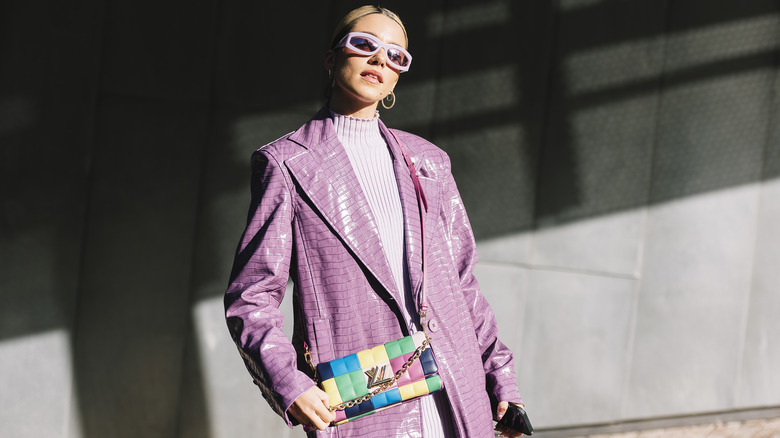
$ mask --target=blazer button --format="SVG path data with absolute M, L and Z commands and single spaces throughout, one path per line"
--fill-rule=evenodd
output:
M 428 330 L 432 332 L 434 332 L 438 330 L 439 326 L 437 320 L 433 319 L 431 319 L 428 323 Z

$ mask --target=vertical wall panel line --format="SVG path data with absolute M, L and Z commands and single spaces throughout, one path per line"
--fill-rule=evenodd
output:
M 85 200 L 82 213 L 83 223 L 80 231 L 81 241 L 75 292 L 72 324 L 68 329 L 70 333 L 71 369 L 70 395 L 63 427 L 63 437 L 72 438 L 83 438 L 83 414 L 78 393 L 73 393 L 79 389 L 77 381 L 78 374 L 76 355 L 79 346 L 78 329 L 84 316 L 82 294 L 86 272 L 87 249 L 90 226 L 90 212 L 92 207 L 95 179 L 95 172 L 94 165 L 95 161 L 97 130 L 97 117 L 101 104 L 101 87 L 103 72 L 103 61 L 106 48 L 106 5 L 105 1 L 99 1 L 96 12 L 95 29 L 97 43 L 95 48 L 96 58 L 93 68 L 95 80 L 92 84 L 92 96 L 91 111 L 85 118 L 85 124 L 89 126 L 89 137 L 85 143 L 85 158 L 84 167 L 85 175 L 84 196 Z M 67 435 L 71 428 L 70 421 L 75 416 L 81 418 L 82 429 L 77 437 L 71 437 Z

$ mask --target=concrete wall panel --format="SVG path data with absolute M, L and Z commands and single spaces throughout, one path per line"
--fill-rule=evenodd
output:
M 475 275 L 479 282 L 481 290 L 494 312 L 499 326 L 499 338 L 515 353 L 519 371 L 528 372 L 522 366 L 522 332 L 526 315 L 526 298 L 528 294 L 528 270 L 508 265 L 502 265 L 487 263 L 478 263 Z
M 206 421 L 195 416 L 201 408 L 188 397 L 183 400 L 183 410 L 185 414 L 181 420 L 179 436 L 186 437 L 232 438 L 257 436 L 278 437 L 291 437 L 300 435 L 300 430 L 290 430 L 285 423 L 266 403 L 259 390 L 253 383 L 227 331 L 224 319 L 224 309 L 221 297 L 200 301 L 193 309 L 195 332 L 197 347 L 188 358 L 200 366 L 201 370 L 197 373 L 188 373 L 192 379 L 202 379 L 198 381 L 186 380 L 193 386 L 202 386 L 205 397 L 205 405 L 203 411 Z M 291 294 L 285 298 L 283 305 L 286 321 L 291 319 Z
M 327 73 L 323 65 L 324 55 L 331 30 L 329 24 L 332 2 L 311 2 L 304 4 L 293 2 L 254 2 L 242 1 L 219 4 L 217 20 L 218 32 L 215 39 L 216 49 L 214 68 L 214 99 L 224 105 L 272 110 L 315 100 L 322 99 L 327 81 Z M 289 27 L 279 26 L 285 22 Z M 295 53 L 291 57 L 291 47 Z
M 671 6 L 666 50 L 664 86 L 660 109 L 650 197 L 655 206 L 649 211 L 630 387 L 624 413 L 631 418 L 730 409 L 736 405 L 737 379 L 745 314 L 750 286 L 759 204 L 759 186 L 754 182 L 761 178 L 769 122 L 770 94 L 774 73 L 774 55 L 761 49 L 777 45 L 776 23 L 771 16 L 738 19 L 739 14 L 699 27 L 702 21 L 726 15 L 733 5 L 703 13 L 692 3 L 675 3 Z
M 457 186 L 467 210 L 473 228 L 483 230 L 479 235 L 489 240 L 492 236 L 501 239 L 514 235 L 512 244 L 482 246 L 484 252 L 480 254 L 482 260 L 517 263 L 529 262 L 530 241 L 522 235 L 510 232 L 529 227 L 532 220 L 533 204 L 534 173 L 526 170 L 532 166 L 525 150 L 517 145 L 524 143 L 524 132 L 521 126 L 510 125 L 440 139 L 438 144 L 447 151 L 452 162 Z
M 101 146 L 95 160 L 95 172 L 89 211 L 83 289 L 80 297 L 75 356 L 80 406 L 86 436 L 168 437 L 175 433 L 177 411 L 181 394 L 182 368 L 189 316 L 191 270 L 201 163 L 208 118 L 204 108 L 185 104 L 168 104 L 140 98 L 103 98 L 98 123 L 97 143 Z
M 690 24 L 713 12 L 704 13 L 696 6 L 705 2 L 681 3 L 674 4 L 670 13 L 670 30 L 666 50 L 664 86 L 657 133 L 658 145 L 655 152 L 651 201 L 657 202 L 760 180 L 769 123 L 769 117 L 776 58 L 771 48 L 779 46 L 780 36 L 777 32 L 778 18 L 777 13 L 744 20 L 733 19 L 700 28 L 690 29 Z
M 636 209 L 603 216 L 593 219 L 587 219 L 552 227 L 541 228 L 534 236 L 534 255 L 533 262 L 535 266 L 553 267 L 598 273 L 628 276 L 638 278 L 640 273 L 640 266 L 646 211 L 642 209 Z
M 218 9 L 216 0 L 199 0 L 184 2 L 160 2 L 150 1 L 112 2 L 107 4 L 105 21 L 100 86 L 103 91 L 125 95 L 186 102 L 205 102 L 209 99 L 214 68 L 215 42 Z
M 624 415 L 630 418 L 701 412 L 734 407 L 738 358 L 734 352 L 739 351 L 744 312 L 750 281 L 758 202 L 758 186 L 751 185 L 694 197 L 655 207 L 649 214 L 629 389 Z
M 762 406 L 780 404 L 780 376 L 777 371 L 780 367 L 780 295 L 780 273 L 777 268 L 780 257 L 780 238 L 776 228 L 780 221 L 780 181 L 775 179 L 764 182 L 762 189 L 757 244 L 746 324 L 744 344 L 744 357 L 738 380 L 740 384 L 738 388 L 737 403 L 739 407 Z
M 744 357 L 738 380 L 740 384 L 737 398 L 739 407 L 780 404 L 780 378 L 776 370 L 780 369 L 780 327 L 777 316 L 780 312 L 780 272 L 777 268 L 777 264 L 780 259 L 780 234 L 777 229 L 780 219 L 780 147 L 780 101 L 777 97 L 777 91 L 780 87 L 780 74 L 776 73 L 774 84 L 775 95 L 770 119 L 771 123 L 764 159 L 764 180 L 761 187 L 761 193 L 755 256 L 746 325 L 744 352 Z
M 630 340 L 631 319 L 636 281 L 632 280 L 558 272 L 535 270 L 530 272 L 530 284 L 526 303 L 522 345 L 522 357 L 517 365 L 519 372 L 518 380 L 525 401 L 534 414 L 534 426 L 539 428 L 611 421 L 620 418 L 623 378 Z
M 193 281 L 194 299 L 199 300 L 222 296 L 227 286 L 236 248 L 246 223 L 250 200 L 249 180 L 251 175 L 250 159 L 253 152 L 265 144 L 295 129 L 308 119 L 320 107 L 315 104 L 306 108 L 266 111 L 232 108 L 221 108 L 212 115 L 211 134 L 207 140 L 197 216 L 198 224 L 196 231 Z
M 89 163 L 93 145 L 91 120 L 97 89 L 103 6 L 101 2 L 85 1 L 77 5 L 49 4 L 43 7 L 40 2 L 5 3 L 0 8 L 0 54 L 1 58 L 0 81 L 0 388 L 0 435 L 16 437 L 63 437 L 80 433 L 77 393 L 74 389 L 73 334 L 82 258 Z
M 544 38 L 529 14 L 536 5 L 500 0 L 479 3 L 461 1 L 449 2 L 439 11 L 431 15 L 431 24 L 423 30 L 436 37 L 438 51 L 432 55 L 440 66 L 437 72 L 433 130 L 430 138 L 450 155 L 455 177 L 478 239 L 501 238 L 530 230 L 533 226 L 537 172 L 538 134 L 532 117 L 540 117 L 531 110 L 540 102 L 540 90 L 532 85 L 530 77 L 535 78 L 539 70 L 546 71 L 546 64 L 533 65 L 536 45 L 528 42 L 532 31 L 539 42 Z M 526 242 L 515 241 L 504 250 L 486 251 L 484 260 L 527 262 Z M 477 40 L 503 43 L 474 44 Z M 512 46 L 511 56 L 507 56 L 506 46 Z M 464 62 L 464 53 L 468 53 L 468 61 Z
M 60 329 L 3 341 L 0 345 L 0 385 L 3 389 L 0 393 L 0 423 L 2 427 L 0 434 L 9 437 L 30 437 L 47 436 L 64 437 L 71 427 L 72 414 L 79 411 L 71 406 L 72 383 L 72 364 L 70 336 L 66 330 Z
M 539 173 L 538 231 L 535 236 L 533 263 L 537 265 L 637 276 L 644 216 L 641 210 L 622 211 L 644 205 L 647 200 L 657 117 L 658 97 L 665 47 L 663 35 L 667 10 L 667 2 L 635 2 L 630 6 L 617 2 L 604 4 L 587 12 L 560 13 L 556 46 L 557 63 L 550 94 L 551 105 Z

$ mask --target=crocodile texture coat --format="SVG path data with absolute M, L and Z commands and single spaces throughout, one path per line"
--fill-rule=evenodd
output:
M 410 332 L 399 309 L 399 294 L 370 208 L 332 124 L 326 107 L 298 130 L 256 150 L 252 158 L 251 202 L 247 225 L 238 248 L 225 300 L 227 324 L 249 371 L 270 406 L 293 427 L 294 421 L 286 409 L 314 383 L 311 370 L 303 359 L 303 342 L 309 344 L 314 365 L 400 338 Z M 493 437 L 493 414 L 497 401 L 521 401 L 516 385 L 512 352 L 497 338 L 497 324 L 472 272 L 477 259 L 473 233 L 451 173 L 448 155 L 431 143 L 410 133 L 394 130 L 415 164 L 427 200 L 426 225 L 428 330 L 455 424 L 455 429 L 461 437 Z M 380 120 L 379 126 L 390 147 L 404 215 L 405 254 L 413 298 L 418 302 L 422 277 L 420 215 L 413 183 L 396 140 Z M 422 420 L 419 400 L 406 403 L 342 425 L 315 432 L 318 437 L 421 436 Z M 289 277 L 294 283 L 295 332 L 291 343 L 282 331 L 283 317 L 279 309 Z

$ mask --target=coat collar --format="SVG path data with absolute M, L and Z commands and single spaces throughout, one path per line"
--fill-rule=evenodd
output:
M 399 302 L 401 292 L 396 284 L 387 258 L 383 248 L 376 221 L 342 144 L 338 140 L 328 107 L 323 107 L 312 119 L 287 138 L 305 147 L 306 151 L 285 160 L 285 164 L 300 187 L 326 221 L 357 258 L 391 295 Z M 389 145 L 403 210 L 406 258 L 414 299 L 417 303 L 422 278 L 421 235 L 420 219 L 415 190 L 399 146 L 383 122 L 379 119 L 379 128 Z M 429 210 L 426 214 L 426 245 L 429 246 L 434 229 L 438 206 L 439 186 L 437 182 L 421 175 L 420 180 L 428 200 Z M 418 145 L 403 143 L 418 168 L 425 162 Z
M 308 149 L 324 143 L 328 144 L 333 138 L 337 138 L 330 115 L 330 110 L 324 105 L 311 119 L 288 137 L 291 140 Z

